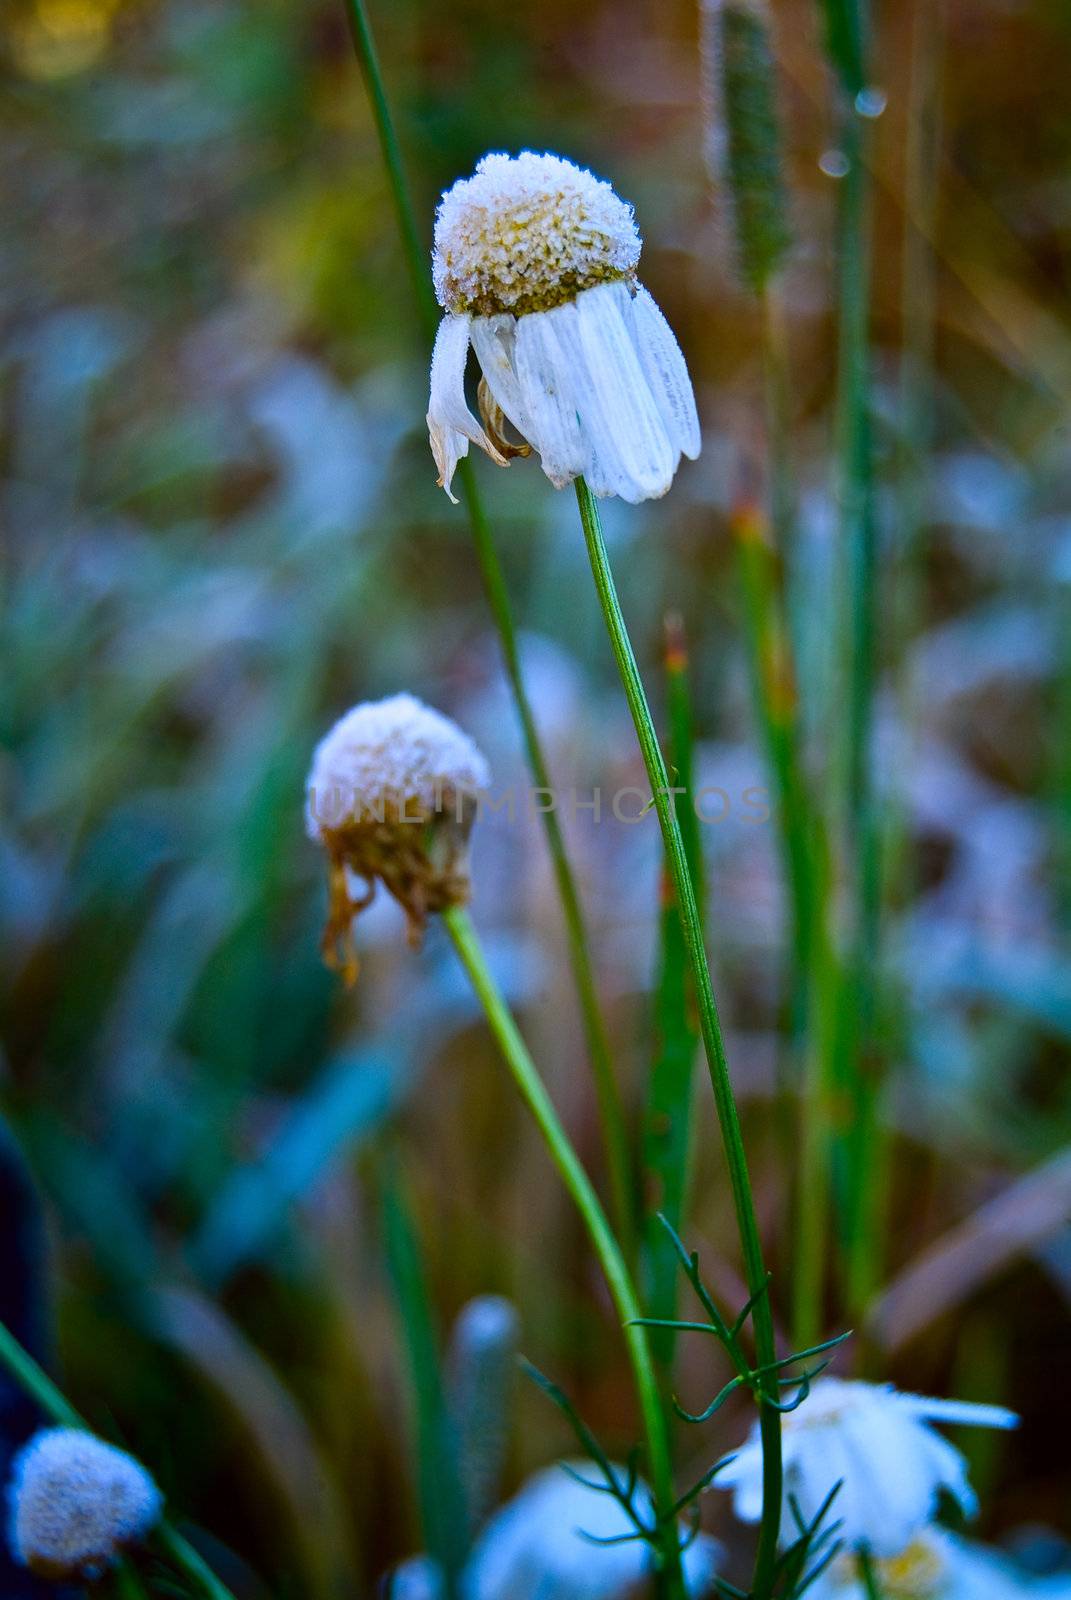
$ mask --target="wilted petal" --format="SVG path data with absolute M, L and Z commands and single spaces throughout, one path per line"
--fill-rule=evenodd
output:
M 639 285 L 630 302 L 631 323 L 643 368 L 674 447 L 690 459 L 694 459 L 700 454 L 701 436 L 693 389 L 683 354 L 668 323 L 648 290 Z
M 583 292 L 576 301 L 559 308 L 552 324 L 562 357 L 567 360 L 581 423 L 600 463 L 607 491 L 633 503 L 663 495 L 670 487 L 677 458 L 648 385 L 622 313 L 619 295 L 629 293 L 623 285 L 607 284 Z
M 535 444 L 532 421 L 514 364 L 517 321 L 512 315 L 501 314 L 492 316 L 472 318 L 471 338 L 483 375 L 498 406 L 526 441 Z
M 469 409 L 464 395 L 464 377 L 470 334 L 470 318 L 452 314 L 444 317 L 437 332 L 431 364 L 429 408 L 427 418 L 431 448 L 439 473 L 439 484 L 456 504 L 451 485 L 458 460 L 467 455 L 469 440 L 480 446 L 497 464 L 506 465 L 505 461 Z
M 560 488 L 588 470 L 590 453 L 581 428 L 567 365 L 560 355 L 552 321 L 559 316 L 559 309 L 526 315 L 518 320 L 515 349 L 516 370 L 533 430 L 528 436 L 539 452 L 544 472 L 555 487 Z

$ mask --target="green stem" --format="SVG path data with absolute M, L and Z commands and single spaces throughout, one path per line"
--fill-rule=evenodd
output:
M 623 1256 L 592 1185 L 577 1156 L 524 1041 L 488 967 L 479 939 L 467 912 L 457 907 L 444 911 L 442 919 L 482 1005 L 490 1027 L 520 1093 L 535 1120 L 558 1172 L 582 1219 L 601 1266 L 624 1330 L 645 1429 L 656 1512 L 664 1518 L 674 1502 L 669 1436 L 646 1331 L 635 1322 L 643 1313 Z M 662 1557 L 667 1596 L 678 1597 L 684 1594 L 676 1520 L 670 1517 L 663 1525 Z
M 624 1107 L 597 988 L 587 929 L 574 873 L 565 846 L 559 818 L 553 809 L 542 807 L 541 814 L 564 920 L 586 1045 L 593 1072 L 615 1215 L 628 1258 L 633 1259 L 636 1235 L 636 1199 L 630 1143 Z M 366 83 L 404 252 L 424 328 L 429 340 L 434 338 L 440 315 L 431 284 L 427 252 L 421 241 L 404 165 L 364 0 L 344 0 L 354 45 Z M 505 579 L 470 460 L 461 461 L 458 474 L 470 520 L 480 573 L 498 635 L 532 781 L 537 790 L 551 791 L 549 772 L 522 673 L 514 619 Z
M 860 1547 L 857 1554 L 858 1564 L 867 1600 L 882 1600 L 882 1591 L 878 1581 L 873 1560 L 868 1549 Z
M 749 1293 L 757 1297 L 753 1315 L 758 1366 L 769 1366 L 776 1358 L 773 1322 L 764 1263 L 748 1169 L 696 899 L 664 759 L 614 583 L 596 502 L 582 476 L 575 486 L 594 581 L 652 789 L 697 994 L 701 1027 L 731 1186 Z M 768 1600 L 774 1583 L 781 1515 L 782 1479 L 780 1416 L 771 1406 L 759 1403 L 763 1453 L 763 1510 L 752 1590 L 753 1600 Z M 764 1380 L 764 1398 L 777 1400 L 776 1373 L 770 1372 Z
M 845 822 L 852 869 L 850 988 L 843 1011 L 852 1022 L 847 1032 L 843 1071 L 849 1093 L 852 1133 L 846 1154 L 847 1289 L 851 1296 L 853 1268 L 877 1246 L 872 1225 L 874 1186 L 880 1168 L 875 1149 L 881 1104 L 881 1076 L 875 1041 L 881 895 L 881 839 L 872 770 L 873 712 L 877 663 L 877 544 L 872 457 L 869 348 L 871 187 L 867 150 L 867 123 L 850 107 L 845 109 L 843 146 L 850 167 L 844 179 L 840 258 L 842 455 L 841 476 L 842 538 L 847 563 L 850 618 L 850 695 L 848 724 Z
M 757 719 L 761 729 L 776 794 L 776 817 L 784 872 L 791 909 L 792 972 L 789 987 L 792 1002 L 793 1030 L 797 1038 L 802 1034 L 806 1010 L 806 983 L 813 940 L 818 877 L 810 803 L 800 757 L 797 694 L 790 639 L 775 566 L 776 556 L 766 540 L 761 518 L 746 507 L 732 519 L 744 606 L 744 619 Z
M 55 1424 L 91 1432 L 84 1420 L 43 1370 L 4 1325 L 0 1322 L 0 1362 L 15 1380 Z M 230 1591 L 216 1576 L 189 1543 L 166 1521 L 161 1521 L 156 1531 L 156 1541 L 171 1558 L 175 1566 L 182 1570 L 210 1600 L 235 1600 Z
M 775 288 L 766 284 L 760 298 L 767 434 L 769 454 L 771 520 L 776 548 L 783 562 L 788 560 L 796 512 L 791 446 L 790 406 L 791 380 L 786 330 L 783 309 Z

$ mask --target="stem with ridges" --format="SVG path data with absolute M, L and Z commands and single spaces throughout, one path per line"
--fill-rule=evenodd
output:
M 772 1313 L 766 1288 L 767 1280 L 749 1175 L 697 904 L 665 763 L 619 601 L 605 545 L 597 504 L 582 476 L 575 486 L 593 576 L 653 793 L 699 1003 L 700 1023 L 731 1185 L 749 1293 L 757 1297 L 753 1314 L 758 1366 L 768 1367 L 776 1359 Z M 780 1417 L 775 1410 L 759 1402 L 763 1454 L 763 1512 L 752 1590 L 753 1600 L 765 1600 L 772 1594 L 781 1519 L 782 1477 Z M 776 1374 L 770 1372 L 763 1383 L 765 1398 L 778 1400 Z
M 598 994 L 586 925 L 576 882 L 556 811 L 543 807 L 540 812 L 562 908 L 587 1049 L 593 1071 L 615 1214 L 628 1258 L 633 1257 L 636 1234 L 636 1196 L 625 1111 Z M 421 242 L 401 153 L 364 0 L 344 0 L 354 46 L 365 79 L 403 247 L 425 331 L 433 340 L 440 315 L 429 275 L 427 254 Z M 469 459 L 459 463 L 458 474 L 471 525 L 481 575 L 498 635 L 532 780 L 536 790 L 551 790 L 550 777 L 523 678 L 508 589 Z
M 572 1145 L 512 1015 L 491 975 L 477 933 L 466 911 L 457 907 L 446 910 L 441 917 L 482 1005 L 489 1025 L 520 1093 L 537 1124 L 559 1174 L 582 1219 L 605 1276 L 616 1310 L 623 1324 L 646 1434 L 654 1501 L 657 1513 L 664 1517 L 674 1501 L 668 1432 L 646 1330 L 635 1323 L 643 1313 L 623 1256 L 596 1193 Z M 670 1518 L 661 1550 L 667 1598 L 684 1595 L 676 1521 Z

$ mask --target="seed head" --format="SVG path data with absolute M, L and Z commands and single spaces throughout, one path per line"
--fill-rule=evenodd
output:
M 471 1526 L 477 1527 L 493 1504 L 506 1452 L 511 1418 L 511 1401 L 520 1328 L 519 1314 L 510 1300 L 489 1293 L 469 1301 L 460 1312 L 452 1330 L 449 1358 L 450 1394 L 458 1441 L 459 1471 L 464 1485 Z
M 483 157 L 471 178 L 458 180 L 443 196 L 436 214 L 432 273 L 438 300 L 447 312 L 483 316 L 506 312 L 516 315 L 548 310 L 599 284 L 632 277 L 639 261 L 641 243 L 631 207 L 619 198 L 608 183 L 559 156 L 524 151 L 516 157 L 495 153 Z
M 324 960 L 352 981 L 357 972 L 351 934 L 352 920 L 374 897 L 376 883 L 380 881 L 407 912 L 411 942 L 419 943 L 429 914 L 466 902 L 469 893 L 468 840 L 476 812 L 478 791 L 490 782 L 488 764 L 473 742 L 449 719 L 404 692 L 380 701 L 360 704 L 341 718 L 315 750 L 306 790 L 306 824 L 309 837 L 323 845 L 329 858 L 330 909 L 323 940 Z M 355 895 L 350 883 L 355 876 L 365 887 Z
M 706 151 L 708 168 L 717 193 L 732 222 L 737 269 L 749 290 L 760 294 L 783 261 L 790 243 L 775 69 L 765 0 L 703 0 L 700 14 L 706 108 Z
M 79 1429 L 53 1428 L 38 1432 L 15 1458 L 9 1489 L 11 1543 L 19 1561 L 40 1576 L 56 1581 L 96 1578 L 114 1564 L 125 1548 L 141 1540 L 158 1520 L 163 1498 L 149 1474 L 133 1457 Z

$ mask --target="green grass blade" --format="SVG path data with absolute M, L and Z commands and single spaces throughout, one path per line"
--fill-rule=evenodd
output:
M 384 1179 L 383 1206 L 386 1255 L 404 1336 L 414 1408 L 413 1449 L 426 1548 L 443 1573 L 445 1600 L 456 1600 L 458 1581 L 468 1553 L 468 1522 L 453 1431 L 444 1392 L 441 1364 L 425 1270 L 410 1204 L 397 1171 L 389 1168 Z

